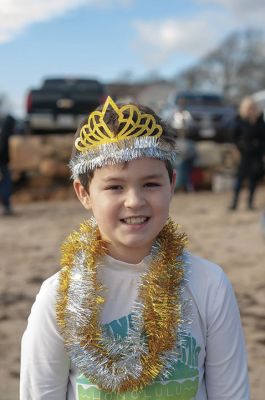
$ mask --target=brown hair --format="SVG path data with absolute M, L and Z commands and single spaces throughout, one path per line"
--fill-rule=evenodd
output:
M 155 119 L 156 123 L 162 127 L 163 132 L 159 140 L 169 144 L 173 151 L 175 148 L 175 131 L 152 110 L 148 107 L 135 103 L 129 103 L 135 105 L 144 115 L 144 113 L 152 115 Z M 106 111 L 104 118 L 104 122 L 108 125 L 109 129 L 116 135 L 122 128 L 122 124 L 119 122 L 117 113 L 110 106 Z M 94 174 L 94 169 L 85 173 L 79 175 L 79 179 L 82 184 L 87 190 L 92 179 Z M 173 175 L 173 167 L 170 162 L 166 160 L 165 163 L 169 176 L 171 183 Z M 79 137 L 81 128 L 87 123 L 87 118 L 82 121 L 75 134 L 75 139 Z M 73 143 L 72 153 L 71 156 L 71 160 L 75 158 L 80 152 Z M 102 111 L 103 105 L 97 107 L 96 111 Z M 123 103 L 117 105 L 121 106 L 124 105 Z M 124 115 L 127 116 L 125 111 Z

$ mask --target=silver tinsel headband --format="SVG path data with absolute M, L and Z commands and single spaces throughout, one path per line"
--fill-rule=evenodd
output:
M 133 160 L 143 157 L 147 157 L 159 159 L 165 161 L 169 161 L 173 166 L 175 163 L 177 150 L 172 148 L 169 144 L 151 136 L 147 137 L 143 137 L 126 139 L 118 142 L 103 144 L 89 151 L 86 151 L 78 154 L 70 161 L 69 165 L 73 179 L 78 179 L 79 176 L 90 171 L 103 166 L 116 164 Z

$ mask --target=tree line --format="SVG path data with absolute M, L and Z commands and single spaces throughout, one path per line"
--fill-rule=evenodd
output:
M 212 90 L 220 92 L 230 101 L 237 102 L 244 96 L 249 95 L 257 91 L 265 89 L 265 47 L 264 32 L 260 30 L 247 29 L 247 30 L 233 32 L 216 48 L 199 60 L 196 64 L 176 75 L 174 79 L 178 89 L 203 90 Z

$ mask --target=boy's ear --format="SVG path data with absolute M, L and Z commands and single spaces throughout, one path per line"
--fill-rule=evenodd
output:
M 82 204 L 86 209 L 90 209 L 91 207 L 90 197 L 88 192 L 87 191 L 84 187 L 79 180 L 74 180 L 73 184 L 75 192 L 78 198 Z

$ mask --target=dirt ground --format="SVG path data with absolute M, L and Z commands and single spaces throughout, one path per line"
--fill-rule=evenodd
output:
M 230 193 L 215 194 L 210 192 L 203 192 L 175 195 L 172 203 L 171 214 L 175 221 L 181 224 L 189 236 L 189 249 L 196 253 L 221 265 L 233 283 L 239 304 L 246 340 L 249 362 L 249 370 L 252 400 L 264 400 L 265 352 L 265 320 L 264 316 L 265 304 L 265 236 L 262 232 L 260 221 L 262 208 L 265 208 L 265 188 L 261 188 L 257 195 L 257 211 L 249 211 L 245 210 L 245 193 L 243 193 L 240 208 L 237 212 L 228 212 L 227 208 L 231 195 Z M 13 217 L 0 217 L 0 354 L 1 358 L 0 369 L 0 400 L 18 400 L 20 354 L 20 342 L 33 301 L 43 280 L 58 270 L 60 244 L 68 233 L 77 227 L 88 214 L 75 199 L 68 200 L 15 205 L 17 215 Z

